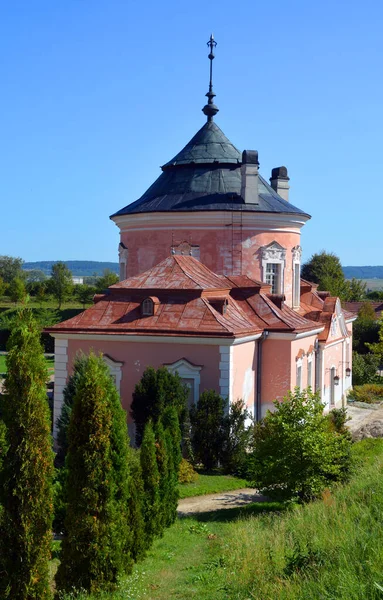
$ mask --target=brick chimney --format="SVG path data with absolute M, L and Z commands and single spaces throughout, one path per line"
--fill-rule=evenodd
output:
M 258 158 L 258 152 L 254 150 L 245 150 L 242 154 L 241 179 L 241 195 L 246 204 L 259 204 L 258 189 L 258 169 L 259 165 Z
M 284 200 L 289 201 L 289 183 L 288 185 L 289 180 L 287 168 L 284 166 L 273 168 L 272 171 L 270 181 L 271 186 Z

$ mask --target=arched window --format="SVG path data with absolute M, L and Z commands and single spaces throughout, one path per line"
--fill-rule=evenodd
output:
M 154 304 L 152 299 L 151 298 L 147 298 L 143 300 L 142 305 L 142 316 L 152 316 L 154 313 Z

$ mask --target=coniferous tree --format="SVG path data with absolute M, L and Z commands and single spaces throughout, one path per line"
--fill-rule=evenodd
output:
M 206 390 L 201 395 L 196 406 L 193 406 L 190 412 L 190 417 L 192 428 L 192 441 L 193 449 L 196 461 L 202 463 L 205 469 L 209 470 L 216 467 L 219 461 L 224 437 L 224 419 L 226 402 L 215 390 Z
M 159 533 L 162 533 L 168 522 L 168 510 L 171 492 L 171 482 L 173 462 L 172 459 L 172 447 L 170 446 L 161 420 L 156 425 L 155 431 L 157 464 L 159 475 L 159 498 L 160 514 L 159 518 L 160 528 Z
M 56 580 L 59 589 L 69 591 L 74 588 L 94 592 L 104 589 L 113 589 L 121 573 L 128 572 L 131 566 L 130 548 L 131 538 L 128 522 L 129 479 L 128 464 L 128 440 L 125 414 L 121 406 L 119 397 L 102 357 L 90 354 L 76 382 L 76 389 L 68 433 L 69 445 L 66 464 L 68 470 L 67 483 L 67 514 L 65 524 L 66 533 L 62 545 L 62 554 Z
M 40 331 L 29 310 L 24 309 L 18 313 L 8 344 L 9 352 L 6 359 L 8 371 L 4 394 L 1 398 L 1 409 L 6 427 L 8 449 L 5 457 L 1 474 L 1 502 L 3 509 L 0 537 L 1 574 L 0 581 L 1 597 L 16 600 L 45 600 L 52 597 L 49 579 L 49 564 L 51 543 L 53 454 L 51 447 L 50 418 L 46 390 L 46 384 L 48 377 L 46 363 L 40 341 Z
M 186 387 L 183 383 L 178 373 L 172 374 L 164 366 L 156 370 L 152 367 L 148 367 L 143 374 L 141 380 L 136 386 L 133 395 L 133 401 L 131 407 L 131 414 L 134 420 L 136 427 L 136 445 L 140 447 L 143 434 L 146 423 L 151 419 L 154 426 L 159 421 L 167 405 L 176 407 L 181 429 L 185 420 L 188 391 Z
M 145 427 L 140 453 L 140 457 L 142 473 L 144 493 L 143 511 L 145 526 L 145 530 L 146 548 L 150 547 L 155 537 L 161 533 L 160 517 L 160 496 L 159 491 L 160 477 L 157 464 L 156 449 L 156 442 L 151 419 Z
M 181 452 L 181 434 L 177 412 L 174 407 L 169 407 L 164 411 L 163 422 L 165 429 L 165 436 L 168 453 L 169 461 L 168 499 L 167 501 L 165 526 L 169 526 L 176 521 L 177 514 L 177 509 L 179 497 L 179 487 L 178 482 L 179 470 L 182 457 Z
M 129 465 L 130 479 L 128 509 L 129 520 L 131 531 L 131 554 L 132 558 L 135 562 L 144 557 L 147 547 L 145 539 L 145 527 L 143 511 L 144 501 L 144 490 L 141 465 L 140 462 L 140 454 L 138 450 L 129 447 L 128 461 Z

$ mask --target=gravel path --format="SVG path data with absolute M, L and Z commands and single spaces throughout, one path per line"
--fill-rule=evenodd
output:
M 365 408 L 361 408 L 348 405 L 347 408 L 347 413 L 351 420 L 347 422 L 347 427 L 350 429 L 351 433 L 356 433 L 360 429 L 367 424 L 378 421 L 383 422 L 383 406 L 377 409 Z
M 238 490 L 189 498 L 181 499 L 178 504 L 178 516 L 184 516 L 199 513 L 214 511 L 223 509 L 227 509 L 241 507 L 251 503 L 264 501 L 267 499 L 252 488 L 244 488 Z

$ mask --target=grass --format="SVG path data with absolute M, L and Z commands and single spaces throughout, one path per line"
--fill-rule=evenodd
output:
M 179 488 L 180 492 L 180 498 L 194 497 L 209 494 L 225 492 L 248 487 L 249 483 L 244 479 L 243 479 L 228 475 L 216 474 L 208 474 L 200 473 L 197 482 L 185 484 L 180 484 Z
M 215 512 L 178 520 L 153 546 L 146 559 L 135 567 L 133 574 L 122 581 L 120 589 L 114 593 L 79 598 L 110 600 L 132 599 L 137 600 L 255 600 L 377 600 L 383 598 L 378 586 L 383 586 L 383 529 L 381 525 L 383 512 L 383 440 L 367 439 L 353 446 L 358 463 L 354 476 L 348 485 L 324 493 L 323 499 L 305 506 L 290 507 L 269 503 L 248 505 L 245 509 Z

